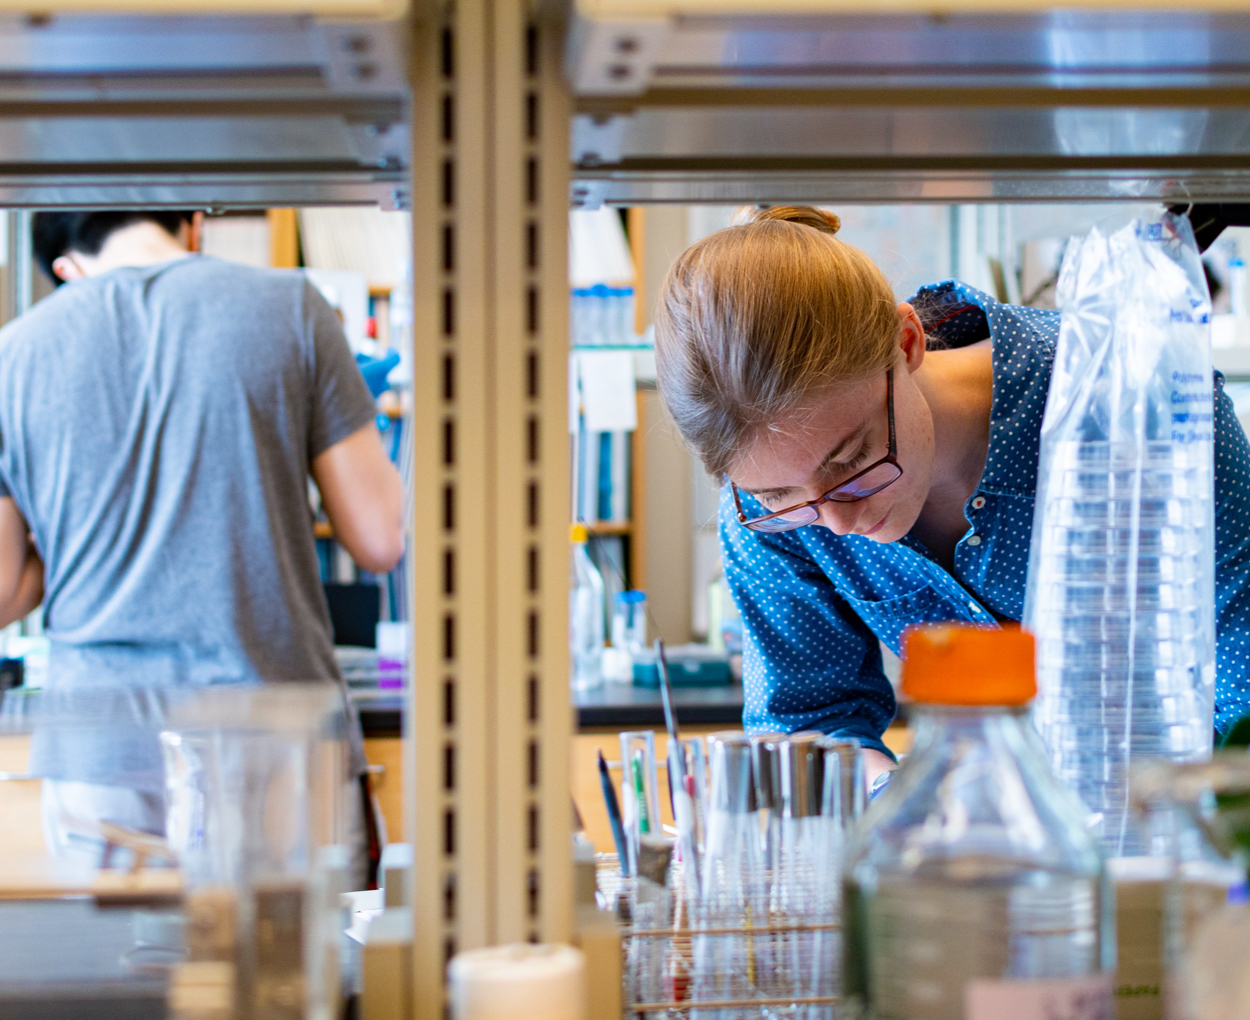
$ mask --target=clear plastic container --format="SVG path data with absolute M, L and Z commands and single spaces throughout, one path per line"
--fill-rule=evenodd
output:
M 606 284 L 598 283 L 588 288 L 586 324 L 586 339 L 582 342 L 594 346 L 610 345 L 612 328 L 611 317 L 611 290 Z
M 605 595 L 602 576 L 587 553 L 588 532 L 584 526 L 575 524 L 571 527 L 570 647 L 571 682 L 574 690 L 592 689 L 603 683 L 602 663 L 604 648 Z
M 1084 801 L 1111 857 L 1148 853 L 1130 811 L 1128 777 L 1132 761 L 1148 756 L 1179 762 L 1204 759 L 1211 751 L 1214 681 L 1214 551 L 1212 385 L 1209 339 L 1209 300 L 1188 221 L 1168 215 L 1155 222 L 1136 221 L 1109 237 L 1096 230 L 1067 251 L 1058 289 L 1063 318 L 1043 428 L 1025 620 L 1038 642 L 1036 724 L 1055 771 Z
M 632 287 L 625 286 L 612 289 L 611 299 L 613 308 L 611 344 L 622 345 L 630 345 L 638 342 L 635 330 L 635 293 Z
M 628 590 L 617 593 L 614 598 L 612 629 L 612 644 L 632 654 L 647 647 L 647 599 L 645 591 Z
M 910 629 L 905 639 L 903 690 L 914 699 L 915 745 L 884 794 L 869 806 L 847 849 L 843 986 L 851 1015 L 884 1020 L 1002 1020 L 1006 1018 L 1110 1015 L 1114 954 L 1110 891 L 1096 842 L 1086 831 L 1083 809 L 1055 778 L 1027 721 L 1027 703 L 1034 695 L 1033 640 L 1024 632 L 945 625 Z
M 590 289 L 584 287 L 571 290 L 570 329 L 572 344 L 578 347 L 587 346 L 596 342 L 593 337 L 593 295 Z
M 183 870 L 187 960 L 172 974 L 171 1017 L 199 1015 L 180 1006 L 189 985 L 200 985 L 206 968 L 212 976 L 211 996 L 233 1002 L 237 1015 L 289 1020 L 337 1015 L 342 1007 L 337 958 L 341 929 L 337 903 L 349 884 L 350 848 L 344 844 L 349 832 L 349 796 L 359 789 L 349 774 L 342 692 L 334 685 L 285 682 L 255 687 L 209 687 L 179 709 L 159 738 L 165 763 L 168 837 Z

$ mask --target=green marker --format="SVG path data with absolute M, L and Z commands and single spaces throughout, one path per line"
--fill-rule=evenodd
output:
M 632 774 L 635 793 L 638 806 L 639 830 L 640 834 L 649 834 L 651 831 L 644 779 L 643 764 L 643 753 L 642 749 L 636 749 L 632 761 Z

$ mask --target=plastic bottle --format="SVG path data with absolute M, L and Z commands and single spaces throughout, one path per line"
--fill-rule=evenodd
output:
M 615 289 L 614 298 L 614 334 L 611 343 L 619 345 L 633 345 L 638 341 L 634 330 L 635 322 L 635 295 L 633 287 L 625 286 Z
M 604 645 L 605 597 L 602 576 L 589 557 L 587 550 L 588 533 L 585 525 L 573 524 L 570 531 L 572 545 L 570 603 L 570 642 L 572 687 L 576 690 L 592 689 L 603 683 L 602 662 Z
M 1212 384 L 1209 330 L 1209 298 L 1188 221 L 1168 216 L 1156 222 L 1137 221 L 1108 237 L 1096 231 L 1068 248 L 1057 291 L 1063 317 L 1043 426 L 1025 622 L 1038 641 L 1036 724 L 1057 773 L 1084 801 L 1111 857 L 1140 856 L 1150 852 L 1134 828 L 1127 781 L 1132 762 L 1147 757 L 1180 762 L 1204 759 L 1211 752 L 1214 687 L 1214 538 Z M 1134 864 L 1121 869 L 1133 881 L 1145 880 L 1151 866 Z
M 644 648 L 646 643 L 646 593 L 635 589 L 615 593 L 613 601 L 611 625 L 611 647 L 604 651 L 603 672 L 605 680 L 620 682 L 632 682 L 634 660 L 636 653 Z
M 1054 1016 L 1111 1017 L 1114 944 L 1109 886 L 1096 842 L 1086 831 L 1083 809 L 1055 778 L 1029 725 L 1026 706 L 1035 693 L 1033 637 L 1016 629 L 992 630 L 960 625 L 913 627 L 905 636 L 903 690 L 914 700 L 915 746 L 882 796 L 869 806 L 846 851 L 843 986 L 849 1005 L 879 1020 L 1040 1020 Z
M 593 342 L 590 336 L 590 323 L 591 313 L 590 304 L 592 297 L 590 288 L 573 288 L 571 294 L 570 324 L 571 342 L 574 347 L 583 347 Z
M 613 644 L 618 645 L 632 654 L 647 647 L 646 625 L 647 621 L 647 599 L 645 591 L 631 590 L 616 593 L 613 619 L 612 636 Z
M 587 339 L 583 342 L 593 346 L 602 346 L 611 343 L 611 290 L 606 284 L 598 283 L 589 288 L 589 299 L 587 305 Z

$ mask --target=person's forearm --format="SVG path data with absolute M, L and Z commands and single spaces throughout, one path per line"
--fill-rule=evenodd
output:
M 44 565 L 33 545 L 30 545 L 15 592 L 0 604 L 0 627 L 5 627 L 25 617 L 37 607 L 42 600 L 44 592 Z
M 879 776 L 884 773 L 898 768 L 898 763 L 894 761 L 888 756 L 876 749 L 866 748 L 862 751 L 867 782 L 870 788 Z

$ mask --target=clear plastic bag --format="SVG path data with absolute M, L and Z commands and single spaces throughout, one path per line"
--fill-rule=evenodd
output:
M 1213 395 L 1209 333 L 1210 301 L 1188 219 L 1166 215 L 1155 221 L 1137 220 L 1111 235 L 1096 230 L 1069 245 L 1057 287 L 1062 322 L 1043 426 L 1025 622 L 1037 638 L 1039 695 L 1034 721 L 1058 773 L 1101 819 L 1104 847 L 1112 856 L 1146 852 L 1132 828 L 1127 786 L 1129 761 L 1146 755 L 1178 762 L 1205 758 L 1211 750 L 1214 690 L 1214 576 Z

